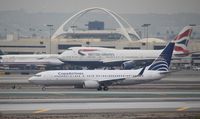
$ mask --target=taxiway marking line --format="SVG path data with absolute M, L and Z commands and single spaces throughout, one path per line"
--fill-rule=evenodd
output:
M 41 113 L 49 111 L 48 109 L 40 109 L 38 110 L 37 110 L 33 112 L 34 114 Z
M 177 108 L 176 111 L 185 111 L 190 108 L 188 107 L 179 107 L 181 108 Z

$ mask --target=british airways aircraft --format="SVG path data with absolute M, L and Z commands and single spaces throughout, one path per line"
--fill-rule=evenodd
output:
M 4 55 L 0 53 L 0 65 L 35 65 L 56 66 L 61 66 L 64 64 L 73 64 L 77 65 L 86 66 L 93 69 L 94 68 L 106 66 L 122 66 L 124 70 L 125 69 L 129 69 L 133 68 L 135 63 L 138 62 L 152 61 L 163 51 L 161 50 L 120 50 L 107 48 L 93 47 L 73 47 L 68 50 L 64 51 L 61 55 L 55 54 L 41 54 L 19 55 Z M 182 30 L 174 40 L 175 44 L 175 50 L 174 48 L 173 58 L 175 57 L 176 59 L 186 55 L 189 55 L 190 53 L 187 49 L 189 38 L 192 32 L 192 28 L 191 26 L 187 26 L 182 29 Z
M 77 87 L 88 88 L 93 88 L 99 90 L 97 91 L 104 90 L 108 90 L 108 86 L 115 85 L 131 85 L 145 83 L 157 80 L 159 80 L 164 77 L 165 77 L 168 72 L 169 74 L 169 67 L 174 47 L 174 43 L 170 42 L 153 62 L 150 66 L 141 68 L 142 69 L 134 70 L 62 70 L 46 71 L 38 73 L 30 78 L 29 77 L 29 82 L 35 84 L 43 86 L 43 89 L 45 89 L 45 86 L 61 86 L 69 85 Z
M 161 50 L 120 50 L 108 48 L 92 47 L 72 47 L 62 53 L 59 57 L 60 60 L 68 64 L 72 64 L 90 67 L 93 69 L 94 68 L 104 66 L 122 66 L 124 70 L 125 69 L 129 69 L 133 68 L 134 64 L 137 62 L 142 62 L 150 60 L 152 61 L 163 51 Z M 173 58 L 182 58 L 182 56 L 186 56 L 190 54 L 188 50 L 187 49 L 188 42 L 190 38 L 190 36 L 192 32 L 192 28 L 191 26 L 187 26 L 182 29 L 182 30 L 177 36 L 174 40 L 175 44 L 174 52 L 173 54 Z

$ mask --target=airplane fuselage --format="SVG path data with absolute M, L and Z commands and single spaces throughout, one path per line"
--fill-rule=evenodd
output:
M 93 47 L 89 48 L 85 47 L 81 48 L 82 47 L 75 47 L 70 50 L 67 50 L 60 55 L 59 58 L 62 61 L 66 63 L 81 65 L 98 66 L 116 66 L 116 65 L 120 66 L 123 62 L 128 61 L 141 61 L 152 60 L 156 58 L 162 51 L 163 50 L 121 50 L 105 48 Z
M 111 84 L 114 85 L 131 85 L 143 83 L 161 79 L 162 78 L 165 76 L 161 74 L 156 71 L 149 71 L 145 70 L 144 74 L 141 76 L 136 75 L 142 70 L 140 69 L 138 70 L 66 70 L 48 71 L 42 72 L 36 75 L 29 79 L 29 82 L 40 85 L 47 86 L 59 86 L 64 85 L 81 86 L 83 85 L 85 81 L 93 81 L 98 83 L 101 82 L 101 83 L 105 81 L 105 82 L 110 80 L 115 83 Z
M 30 64 L 37 65 L 60 65 L 64 63 L 62 62 L 61 62 L 58 58 L 59 55 L 55 54 L 31 54 L 29 55 L 1 55 L 0 58 L 0 64 L 5 65 L 32 65 Z
M 152 61 L 163 51 L 161 50 L 122 50 L 106 48 L 94 47 L 74 47 L 69 50 L 67 50 L 60 55 L 59 58 L 61 61 L 70 64 L 85 66 L 88 66 L 93 68 L 97 67 L 108 66 L 122 66 L 123 63 L 127 61 L 134 61 L 135 64 L 136 62 L 140 64 L 142 62 Z M 177 53 L 175 50 L 172 57 L 175 58 Z
M 174 43 L 169 43 L 156 59 L 154 60 L 152 64 L 146 67 L 146 66 L 140 69 L 134 70 L 61 70 L 47 71 L 41 72 L 29 78 L 29 82 L 32 83 L 45 86 L 58 85 L 72 85 L 76 87 L 95 88 L 98 90 L 102 90 L 102 86 L 104 90 L 108 90 L 108 86 L 113 85 L 131 85 L 149 82 L 156 80 L 159 80 L 165 76 L 169 71 L 169 67 L 171 60 L 172 55 L 174 46 Z

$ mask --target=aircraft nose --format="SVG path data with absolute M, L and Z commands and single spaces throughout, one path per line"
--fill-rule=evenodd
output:
M 28 80 L 29 83 L 34 83 L 34 79 L 36 79 L 34 77 L 30 77 Z

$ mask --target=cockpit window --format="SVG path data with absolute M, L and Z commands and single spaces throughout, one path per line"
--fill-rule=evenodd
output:
M 37 77 L 41 77 L 41 75 L 39 74 L 37 74 L 33 76 Z
M 39 58 L 37 59 L 40 60 L 44 59 L 44 57 L 43 57 Z

